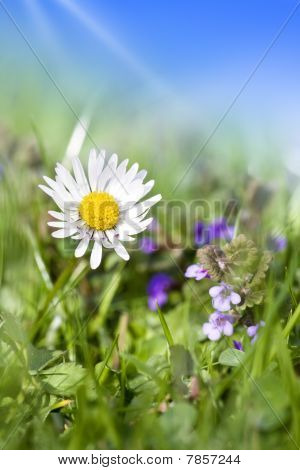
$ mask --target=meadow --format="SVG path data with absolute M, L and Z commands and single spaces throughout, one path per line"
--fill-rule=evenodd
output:
M 53 177 L 55 163 L 63 160 L 63 152 L 49 151 L 52 135 L 42 137 L 36 124 L 25 135 L 1 124 L 0 216 L 0 280 L 1 284 L 0 363 L 0 447 L 4 449 L 298 449 L 300 445 L 300 322 L 299 176 L 289 175 L 283 164 L 284 154 L 275 162 L 260 155 L 262 169 L 259 175 L 249 173 L 249 160 L 242 148 L 231 151 L 229 157 L 222 158 L 222 148 L 212 149 L 197 160 L 178 191 L 173 191 L 184 174 L 187 163 L 181 160 L 181 149 L 172 144 L 172 137 L 156 152 L 141 138 L 138 146 L 120 145 L 119 158 L 139 162 L 157 182 L 152 194 L 162 193 L 162 200 L 152 211 L 155 223 L 131 246 L 126 244 L 131 256 L 127 263 L 108 250 L 99 268 L 91 271 L 88 256 L 74 258 L 74 242 L 51 238 L 48 210 L 55 210 L 55 205 L 38 187 L 44 174 Z M 225 322 L 215 338 L 208 338 L 214 326 L 209 319 L 213 312 L 211 288 L 222 283 L 232 286 L 240 298 L 225 315 L 231 315 L 227 332 Z M 200 264 L 207 275 L 197 279 L 194 271 L 187 277 L 188 266 Z M 85 167 L 90 144 L 79 154 Z M 180 145 L 188 145 L 190 135 L 185 135 Z M 60 149 L 68 145 L 65 140 L 60 142 Z

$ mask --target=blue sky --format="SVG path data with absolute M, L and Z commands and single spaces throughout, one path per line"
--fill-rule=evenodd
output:
M 172 102 L 177 103 L 177 113 L 182 109 L 184 117 L 202 123 L 206 116 L 219 115 L 227 108 L 297 3 L 295 0 L 194 0 L 152 1 L 126 0 L 2 0 L 18 25 L 53 77 L 71 93 L 71 99 L 88 101 L 100 91 L 128 103 L 147 100 L 159 106 Z M 231 111 L 232 117 L 242 123 L 254 126 L 259 122 L 285 128 L 290 138 L 294 138 L 300 123 L 299 93 L 300 73 L 300 7 Z M 47 77 L 1 8 L 0 13 L 0 36 L 5 66 L 4 77 L 12 76 L 9 66 L 19 71 L 14 79 L 15 87 L 23 87 L 18 81 L 19 73 L 40 77 L 47 87 Z

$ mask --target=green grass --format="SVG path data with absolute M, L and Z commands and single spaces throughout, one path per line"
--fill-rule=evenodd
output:
M 267 323 L 252 346 L 243 325 L 237 328 L 234 338 L 243 340 L 244 354 L 232 349 L 232 338 L 223 338 L 217 343 L 206 341 L 200 328 L 212 310 L 207 292 L 209 281 L 184 280 L 183 271 L 195 258 L 195 248 L 180 246 L 161 250 L 150 257 L 135 251 L 127 265 L 107 252 L 100 269 L 90 272 L 87 258 L 75 261 L 71 247 L 51 238 L 47 225 L 47 211 L 55 206 L 36 188 L 43 174 L 53 175 L 52 158 L 48 157 L 42 139 L 33 154 L 20 139 L 16 148 L 4 147 L 1 152 L 4 170 L 0 183 L 0 279 L 1 283 L 0 364 L 0 447 L 7 449 L 181 449 L 294 449 L 300 447 L 300 312 L 299 233 L 294 231 L 288 215 L 289 191 L 279 178 L 279 188 L 265 199 L 263 191 L 268 181 L 262 183 L 255 199 L 253 189 L 258 182 L 246 180 L 245 159 L 236 156 L 221 167 L 213 157 L 208 161 L 202 159 L 180 192 L 186 202 L 199 197 L 210 202 L 221 200 L 223 210 L 229 200 L 236 199 L 239 209 L 237 232 L 244 233 L 262 247 L 272 228 L 287 228 L 288 245 L 286 250 L 275 254 L 268 274 L 263 303 L 245 312 Z M 169 273 L 177 281 L 167 305 L 156 314 L 147 308 L 146 286 L 151 274 L 162 271 Z M 177 181 L 178 165 L 171 176 L 168 168 L 174 155 L 171 149 L 158 175 L 157 189 L 168 199 L 174 198 L 171 192 Z M 163 239 L 183 233 L 183 222 L 180 218 L 172 224 L 162 213 Z M 156 177 L 155 166 L 149 163 L 151 176 Z M 191 220 L 188 237 L 192 237 L 193 225 Z M 146 151 L 141 160 L 147 161 Z

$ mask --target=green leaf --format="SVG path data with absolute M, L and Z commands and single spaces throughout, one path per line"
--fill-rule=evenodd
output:
M 266 272 L 267 272 L 272 259 L 272 255 L 269 251 L 264 251 L 261 257 L 258 265 L 256 269 L 256 273 L 251 281 L 250 286 L 252 289 L 258 286 L 259 287 L 266 276 Z
M 49 351 L 45 349 L 39 349 L 35 347 L 30 343 L 27 347 L 27 351 L 28 365 L 29 371 L 33 372 L 37 372 L 43 369 L 53 361 L 61 356 L 63 353 L 59 351 Z
M 103 361 L 96 366 L 95 371 L 97 378 L 100 382 L 100 380 L 103 374 L 109 360 L 117 343 L 118 339 L 119 336 L 117 334 L 114 340 Z
M 283 335 L 284 337 L 288 337 L 288 336 L 296 325 L 299 324 L 300 320 L 300 303 L 290 317 L 283 331 Z
M 1 316 L 3 319 L 3 326 L 2 324 L 3 331 L 9 338 L 11 340 L 17 343 L 24 344 L 26 341 L 26 336 L 24 331 L 23 330 L 21 325 L 16 317 L 7 312 L 1 312 Z
M 225 245 L 224 250 L 225 253 L 231 268 L 234 266 L 241 266 L 245 269 L 251 269 L 255 265 L 257 261 L 259 256 L 258 251 L 255 245 L 251 240 L 247 239 L 245 235 L 241 234 L 235 238 L 229 243 Z
M 223 365 L 235 367 L 241 365 L 241 364 L 244 359 L 245 353 L 242 351 L 232 348 L 228 348 L 222 352 L 219 358 L 219 363 Z
M 189 351 L 185 349 L 182 345 L 174 345 L 170 347 L 171 361 L 171 366 L 172 374 L 175 379 L 181 378 L 185 376 L 189 376 L 193 374 L 193 360 Z
M 63 363 L 43 371 L 39 374 L 46 389 L 50 393 L 56 395 L 68 395 L 66 396 L 74 395 L 78 386 L 80 385 L 86 376 L 86 370 L 82 366 L 75 363 L 70 362 L 68 363 Z
M 165 336 L 170 347 L 174 345 L 174 341 L 168 326 L 164 316 L 157 304 L 158 315 L 165 335 Z

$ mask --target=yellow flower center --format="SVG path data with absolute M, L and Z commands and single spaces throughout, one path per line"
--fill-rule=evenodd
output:
M 81 217 L 86 223 L 90 227 L 94 229 L 104 231 L 113 228 L 119 220 L 119 213 L 120 215 L 119 207 L 114 197 L 109 194 L 105 192 L 91 192 L 83 198 L 80 204 L 79 211 Z

